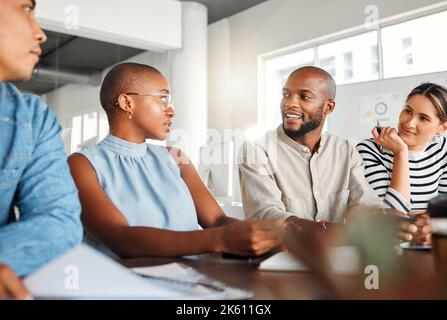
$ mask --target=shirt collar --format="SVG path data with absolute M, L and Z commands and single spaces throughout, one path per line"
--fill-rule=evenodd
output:
M 147 143 L 136 143 L 130 142 L 109 134 L 98 144 L 116 153 L 121 154 L 128 156 L 141 156 L 145 154 L 147 149 Z
M 309 154 L 311 153 L 307 146 L 305 146 L 295 141 L 288 136 L 285 132 L 282 124 L 278 126 L 277 131 L 278 136 L 281 141 L 291 146 L 296 149 L 302 153 Z M 317 151 L 314 153 L 319 153 L 322 151 L 325 144 L 327 140 L 327 136 L 326 134 L 322 134 L 320 138 L 320 143 L 319 143 Z

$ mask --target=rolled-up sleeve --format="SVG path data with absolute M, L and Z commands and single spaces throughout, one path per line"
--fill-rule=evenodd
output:
M 361 155 L 365 164 L 365 171 L 364 173 L 366 180 L 381 200 L 383 199 L 384 207 L 398 210 L 405 213 L 410 213 L 412 206 L 412 199 L 408 200 L 396 190 L 390 187 L 391 178 L 389 177 L 388 170 L 380 160 L 380 155 L 375 152 L 374 145 L 371 141 L 367 140 L 357 145 L 358 151 Z
M 80 205 L 76 188 L 69 170 L 60 134 L 61 130 L 53 113 L 49 108 L 43 105 L 39 98 L 35 100 L 39 111 L 34 115 L 33 124 L 34 149 L 31 160 L 23 171 L 16 194 L 16 204 L 20 212 L 18 221 L 11 223 L 0 228 L 0 262 L 7 264 L 21 276 L 28 274 L 81 241 L 82 237 L 82 227 L 80 221 Z

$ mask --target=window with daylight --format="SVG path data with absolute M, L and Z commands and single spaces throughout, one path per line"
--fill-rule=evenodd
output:
M 379 69 L 380 67 L 379 62 L 379 57 L 378 46 L 376 45 L 374 45 L 370 47 L 370 57 L 371 65 L 370 63 L 371 68 L 370 70 L 371 72 L 371 76 L 376 79 L 379 77 Z
M 353 77 L 353 73 L 352 52 L 348 52 L 344 53 L 344 80 L 347 81 L 351 80 Z
M 410 37 L 406 37 L 402 39 L 402 49 L 404 58 L 404 62 L 406 66 L 410 66 L 413 65 L 413 55 L 412 38 Z
M 329 72 L 334 78 L 338 85 L 348 83 L 373 80 L 378 79 L 378 74 L 371 73 L 370 67 L 373 63 L 371 52 L 371 48 L 378 45 L 377 31 L 372 31 L 366 33 L 331 42 L 318 46 L 318 50 L 319 66 Z
M 324 69 L 333 76 L 338 86 L 346 84 L 427 73 L 447 71 L 447 42 L 442 39 L 442 31 L 447 29 L 447 11 L 443 11 L 434 12 L 426 10 L 427 14 L 421 17 L 421 13 L 408 13 L 406 21 L 400 16 L 387 21 L 385 26 L 379 25 L 376 29 L 365 32 L 364 26 L 359 27 L 357 31 L 347 30 L 345 38 L 339 34 L 308 41 L 303 46 L 298 44 L 294 53 L 289 46 L 286 53 L 282 54 L 277 52 L 263 55 L 259 61 L 263 64 L 263 71 L 260 75 L 261 85 L 259 95 L 261 100 L 259 112 L 264 117 L 257 119 L 261 128 L 272 129 L 280 123 L 279 102 L 281 98 L 281 89 L 291 71 L 302 65 L 316 65 Z
M 71 138 L 70 149 L 70 153 L 78 151 L 84 147 L 94 144 L 100 141 L 108 134 L 109 128 L 108 124 L 107 117 L 104 111 L 94 111 L 72 117 L 72 121 Z
M 383 53 L 383 66 L 384 78 L 388 78 L 443 71 L 447 70 L 447 42 L 442 39 L 442 31 L 447 29 L 447 11 L 438 13 L 419 18 L 382 28 L 381 33 Z
M 336 78 L 336 74 L 335 57 L 333 56 L 328 56 L 330 57 L 326 57 L 319 59 L 319 66 L 325 70 L 329 73 L 335 78 Z

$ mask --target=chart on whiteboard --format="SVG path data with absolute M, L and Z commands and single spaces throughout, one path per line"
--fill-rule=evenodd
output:
M 361 113 L 361 125 L 366 126 L 371 128 L 376 125 L 378 120 L 382 126 L 395 126 L 397 122 L 402 105 L 403 102 L 401 93 L 396 92 L 394 93 L 390 93 L 366 96 L 360 98 Z

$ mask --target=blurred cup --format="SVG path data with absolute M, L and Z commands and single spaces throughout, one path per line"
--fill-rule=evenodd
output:
M 436 197 L 429 202 L 427 211 L 431 219 L 432 243 L 432 248 L 434 256 L 437 269 L 443 273 L 447 273 L 447 195 L 444 195 Z

